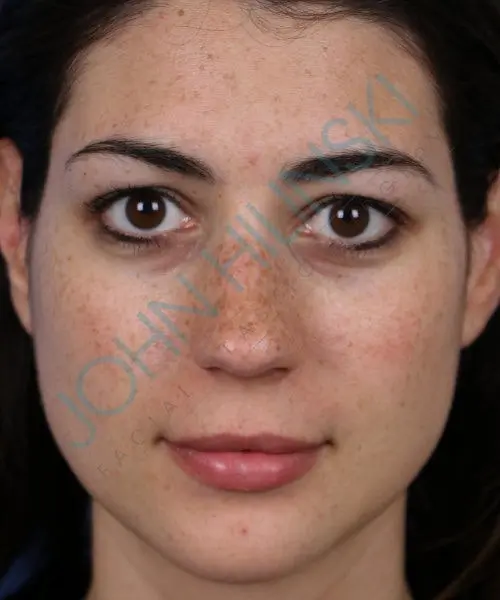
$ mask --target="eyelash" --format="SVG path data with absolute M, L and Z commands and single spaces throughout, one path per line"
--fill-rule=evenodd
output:
M 349 200 L 353 200 L 361 204 L 365 207 L 372 208 L 393 221 L 396 226 L 378 240 L 365 242 L 357 244 L 343 244 L 337 241 L 325 242 L 328 248 L 335 248 L 340 252 L 349 255 L 358 255 L 362 253 L 368 253 L 386 247 L 397 238 L 403 228 L 407 226 L 411 220 L 408 215 L 394 204 L 360 195 L 352 194 L 337 194 L 326 197 L 314 202 L 305 209 L 306 214 L 304 215 L 308 220 L 318 214 L 321 209 L 329 207 L 335 207 L 336 203 L 343 203 L 347 204 Z
M 343 244 L 336 241 L 326 242 L 327 249 L 336 248 L 339 252 L 352 255 L 358 255 L 362 253 L 368 253 L 389 245 L 397 237 L 401 229 L 407 225 L 410 220 L 409 216 L 394 204 L 360 195 L 350 194 L 333 194 L 313 202 L 300 212 L 304 223 L 318 214 L 321 209 L 334 206 L 338 203 L 354 200 L 366 207 L 374 209 L 395 223 L 395 227 L 378 240 L 354 244 Z M 168 200 L 182 210 L 181 203 L 176 199 L 175 193 L 167 188 L 156 186 L 126 186 L 114 188 L 105 194 L 90 201 L 86 206 L 91 214 L 100 216 L 114 204 L 125 197 L 128 193 L 140 190 L 153 191 L 168 198 Z M 108 237 L 119 243 L 128 249 L 132 248 L 135 255 L 154 247 L 160 249 L 165 246 L 165 236 L 158 236 L 144 237 L 124 234 L 108 226 L 100 220 L 100 226 L 103 233 Z

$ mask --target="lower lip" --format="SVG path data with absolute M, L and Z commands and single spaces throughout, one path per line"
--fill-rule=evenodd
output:
M 280 454 L 274 454 L 255 452 L 199 452 L 189 448 L 182 448 L 168 444 L 173 456 L 176 462 L 184 472 L 210 487 L 224 490 L 239 491 L 265 491 L 281 487 L 301 478 L 312 469 L 318 458 L 319 448 L 294 453 Z

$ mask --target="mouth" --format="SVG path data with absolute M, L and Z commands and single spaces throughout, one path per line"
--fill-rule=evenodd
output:
M 186 439 L 167 443 L 171 455 L 176 463 L 187 475 L 212 488 L 230 491 L 258 492 L 282 487 L 304 477 L 314 466 L 325 443 L 312 442 L 272 435 L 246 436 L 238 436 L 227 434 L 220 434 L 212 437 Z

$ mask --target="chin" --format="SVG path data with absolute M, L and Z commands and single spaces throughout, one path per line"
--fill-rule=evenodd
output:
M 309 562 L 322 556 L 331 544 L 331 539 L 325 535 L 324 528 L 314 536 L 314 523 L 304 523 L 304 519 L 295 522 L 289 519 L 279 518 L 279 513 L 265 517 L 261 514 L 250 516 L 247 509 L 244 513 L 221 516 L 197 515 L 193 513 L 190 520 L 184 519 L 168 523 L 160 539 L 158 535 L 160 528 L 150 528 L 149 544 L 157 549 L 164 559 L 174 564 L 182 570 L 204 579 L 216 582 L 239 583 L 256 583 L 279 579 L 295 572 Z
M 282 547 L 278 550 L 275 544 L 272 550 L 256 547 L 252 549 L 237 547 L 234 543 L 223 548 L 190 548 L 189 552 L 183 551 L 175 556 L 167 557 L 184 571 L 189 572 L 198 577 L 214 582 L 236 584 L 262 583 L 272 580 L 276 580 L 296 572 L 307 560 L 304 556 L 286 547 Z

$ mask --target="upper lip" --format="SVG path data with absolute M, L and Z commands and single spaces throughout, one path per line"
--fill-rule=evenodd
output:
M 322 445 L 321 443 L 305 441 L 297 439 L 283 437 L 270 434 L 265 434 L 253 436 L 245 436 L 229 434 L 219 434 L 214 436 L 184 439 L 172 442 L 173 446 L 188 448 L 202 452 L 220 452 L 255 451 L 265 453 L 287 453 L 302 452 L 315 449 Z

